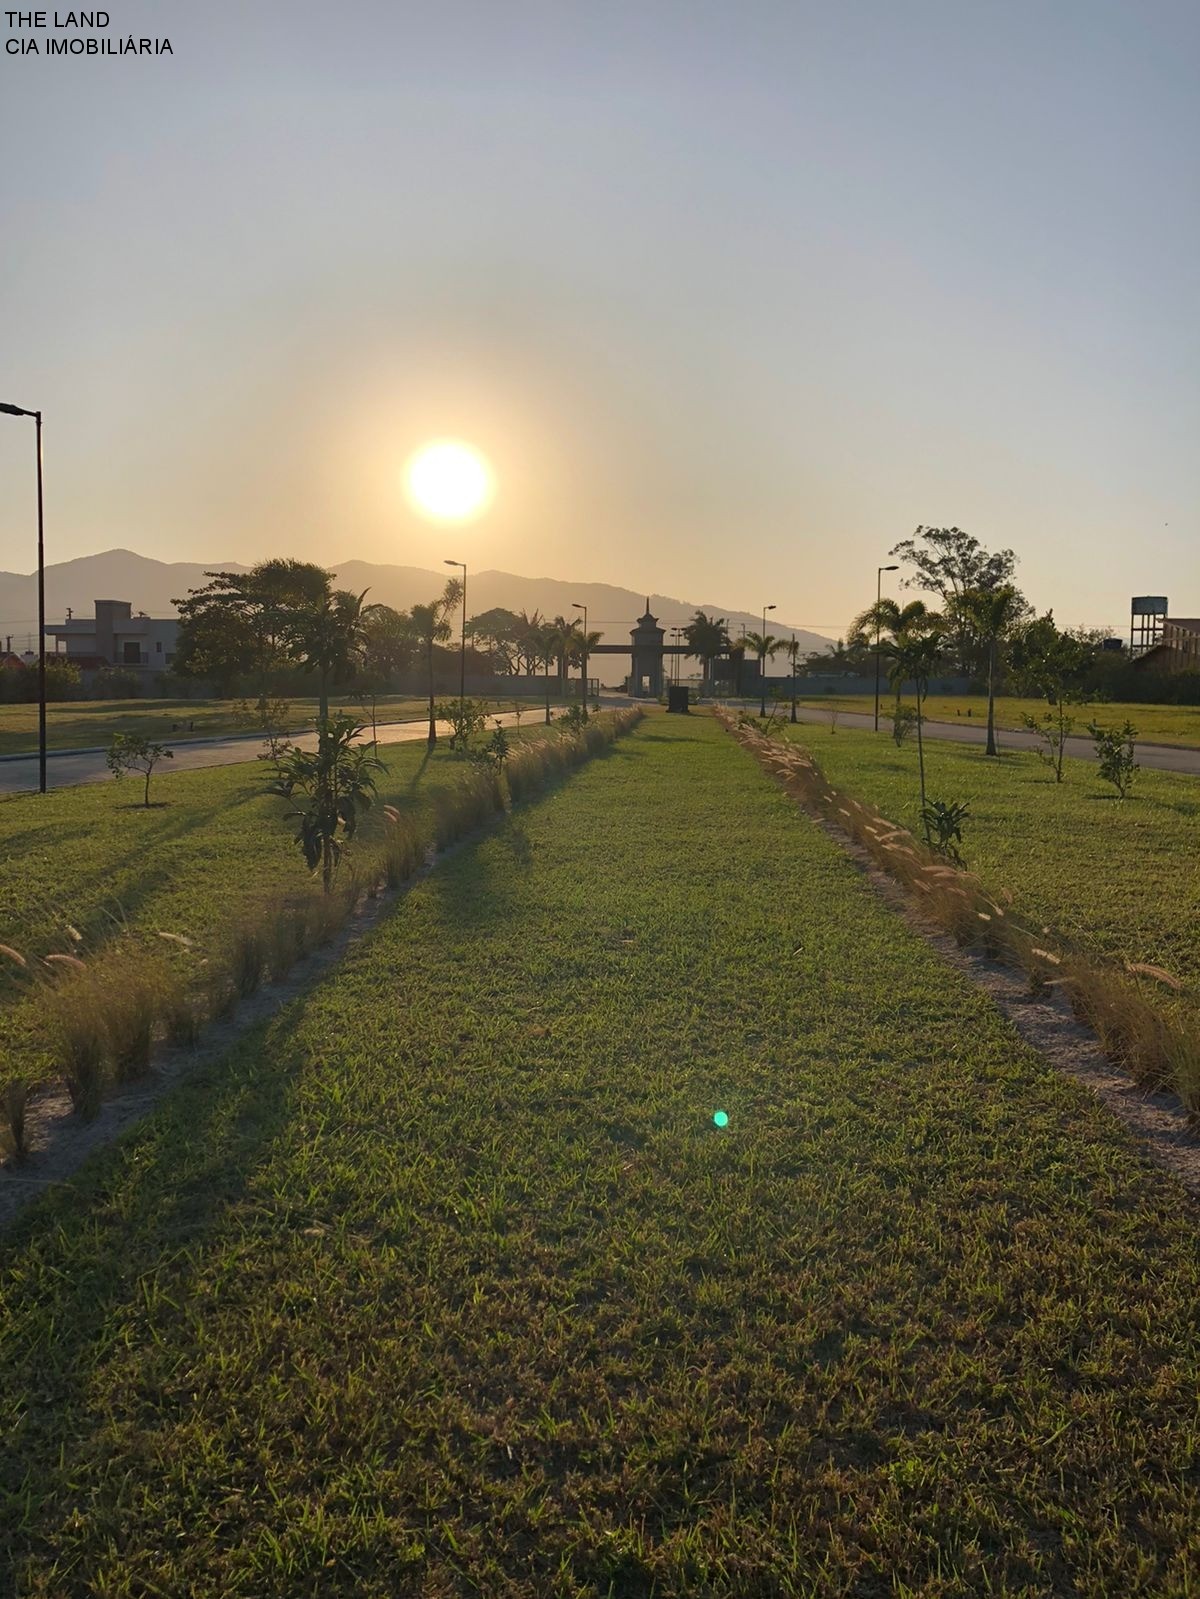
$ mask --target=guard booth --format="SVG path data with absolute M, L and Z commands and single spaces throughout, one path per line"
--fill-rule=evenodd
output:
M 689 687 L 685 685 L 668 685 L 667 711 L 689 714 Z

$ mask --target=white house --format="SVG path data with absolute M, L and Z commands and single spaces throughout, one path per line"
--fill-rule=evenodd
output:
M 85 671 L 111 666 L 140 670 L 148 673 L 164 671 L 173 663 L 179 631 L 179 618 L 152 618 L 143 613 L 133 614 L 131 602 L 113 600 L 96 600 L 94 618 L 69 617 L 62 623 L 46 623 L 45 636 L 54 640 L 54 650 Z

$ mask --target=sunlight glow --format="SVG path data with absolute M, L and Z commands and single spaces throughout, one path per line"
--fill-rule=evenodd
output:
M 466 522 L 482 514 L 491 502 L 495 491 L 494 475 L 486 458 L 469 444 L 455 439 L 440 439 L 426 443 L 409 458 L 404 470 L 405 491 L 412 506 L 422 516 L 438 522 Z

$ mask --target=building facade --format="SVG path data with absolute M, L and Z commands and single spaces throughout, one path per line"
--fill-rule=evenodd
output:
M 131 602 L 115 600 L 95 600 L 93 618 L 71 617 L 60 623 L 47 623 L 45 631 L 47 640 L 54 639 L 53 650 L 84 671 L 98 669 L 107 666 L 149 673 L 169 670 L 174 660 L 179 630 L 179 618 L 153 618 L 141 613 L 134 615 Z
M 1172 618 L 1168 616 L 1163 620 L 1158 641 L 1149 649 L 1135 658 L 1134 664 L 1140 670 L 1163 671 L 1171 673 L 1200 672 L 1200 618 Z

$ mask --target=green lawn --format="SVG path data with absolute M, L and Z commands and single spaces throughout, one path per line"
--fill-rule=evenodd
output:
M 256 731 L 231 700 L 135 700 L 69 701 L 48 705 L 47 742 L 51 749 L 105 747 L 116 732 L 136 732 L 172 745 L 187 739 Z M 38 706 L 30 704 L 0 705 L 0 755 L 37 752 Z M 375 710 L 379 722 L 418 719 L 427 714 L 427 699 L 394 695 L 378 697 Z M 318 710 L 317 698 L 290 698 L 285 730 L 296 731 L 314 726 Z M 360 697 L 336 695 L 331 700 L 331 709 L 355 715 L 369 725 L 371 718 L 371 702 Z M 512 700 L 498 699 L 490 703 L 508 710 Z
M 1086 725 L 1092 718 L 1104 725 L 1120 725 L 1127 719 L 1134 724 L 1142 741 L 1172 746 L 1200 747 L 1200 707 L 1157 705 L 1114 702 L 1072 708 L 1077 732 L 1086 737 Z M 931 695 L 926 702 L 926 714 L 929 719 L 955 722 L 969 717 L 986 725 L 987 701 L 985 696 Z M 1022 728 L 1022 714 L 1043 715 L 1048 708 L 1044 700 L 1001 696 L 996 703 L 996 725 L 1001 728 Z M 816 694 L 802 697 L 799 704 L 825 710 L 832 705 L 848 711 L 872 713 L 874 702 L 871 695 Z M 881 724 L 889 728 L 894 697 L 884 684 L 881 703 Z
M 931 798 L 967 802 L 971 813 L 964 827 L 963 856 L 994 892 L 1011 889 L 1017 908 L 1080 947 L 1114 958 L 1155 963 L 1194 985 L 1200 978 L 1200 777 L 1146 768 L 1139 774 L 1130 797 L 1121 802 L 1090 761 L 1067 758 L 1061 786 L 1033 751 L 1009 752 L 990 759 L 978 748 L 929 739 L 926 744 L 927 789 Z M 810 749 L 831 781 L 920 833 L 916 737 L 911 737 L 899 751 L 889 735 L 809 724 L 787 729 L 787 734 Z
M 234 921 L 308 880 L 285 801 L 265 794 L 269 767 L 254 759 L 228 766 L 173 772 L 167 767 L 153 777 L 150 810 L 142 807 L 140 778 L 53 790 L 46 796 L 17 795 L 0 802 L 0 939 L 30 959 L 53 951 L 88 955 L 128 929 L 166 957 L 194 964 L 194 956 L 157 934 L 183 935 L 202 946 Z M 432 788 L 450 786 L 463 764 L 442 739 L 430 758 L 423 741 L 380 746 L 385 771 L 378 775 L 378 802 L 365 816 L 358 837 L 367 850 L 383 836 L 383 803 L 403 808 L 426 805 Z M 36 1076 L 47 1065 L 40 1008 L 14 964 L 0 958 L 0 1082 L 19 1072 Z M 537 718 L 530 718 L 524 737 L 540 736 Z M 71 937 L 69 926 L 83 936 L 80 944 Z
M 657 717 L 495 834 L 447 860 L 317 988 L 171 1099 L 67 1189 L 47 1196 L 0 1246 L 3 1589 L 26 1596 L 485 1596 L 762 1599 L 766 1596 L 1183 1595 L 1195 1592 L 1200 1551 L 1197 1408 L 1199 1275 L 1193 1202 L 1145 1163 L 1101 1106 L 1026 1049 L 994 1009 L 873 896 L 857 871 L 709 717 Z

